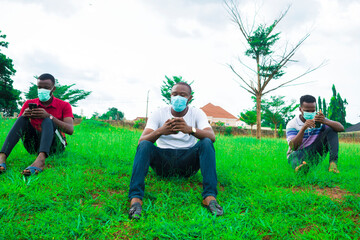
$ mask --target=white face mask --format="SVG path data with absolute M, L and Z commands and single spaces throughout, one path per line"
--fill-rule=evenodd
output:
M 38 90 L 38 97 L 41 102 L 45 102 L 49 100 L 51 96 L 50 95 L 50 94 L 52 90 L 52 89 L 50 90 L 42 88 L 41 88 L 39 89 Z

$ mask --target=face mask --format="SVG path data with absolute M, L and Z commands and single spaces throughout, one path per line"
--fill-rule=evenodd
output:
M 41 88 L 39 89 L 38 90 L 38 97 L 41 102 L 45 102 L 49 100 L 51 96 L 50 97 L 50 93 L 52 89 L 50 90 Z
M 188 99 L 184 97 L 178 96 L 172 96 L 171 99 L 172 108 L 177 112 L 181 112 L 186 108 Z
M 306 112 L 304 111 L 303 115 L 304 119 L 309 120 L 311 120 L 315 118 L 316 112 Z

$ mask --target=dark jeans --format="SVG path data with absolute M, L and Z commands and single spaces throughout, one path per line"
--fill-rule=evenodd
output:
M 212 140 L 205 138 L 196 143 L 196 145 L 188 149 L 163 149 L 156 147 L 151 141 L 141 141 L 138 146 L 134 161 L 129 193 L 129 199 L 138 198 L 142 199 L 144 195 L 145 183 L 145 178 L 148 172 L 149 166 L 155 171 L 157 175 L 165 177 L 174 176 L 179 176 L 188 177 L 197 173 L 200 168 L 203 179 L 203 190 L 202 197 L 205 198 L 209 196 L 217 197 L 217 180 L 215 156 L 215 152 Z
M 34 154 L 38 153 L 43 152 L 47 154 L 47 156 L 54 153 L 64 151 L 65 147 L 61 142 L 59 138 L 55 133 L 56 127 L 52 120 L 47 118 L 42 121 L 41 127 L 42 131 L 38 132 L 31 124 L 29 118 L 20 116 L 16 121 L 10 131 L 1 149 L 0 153 L 5 153 L 8 157 L 12 150 L 21 137 L 25 148 L 30 154 Z
M 294 169 L 298 166 L 304 161 L 311 165 L 317 165 L 323 157 L 327 155 L 328 151 L 330 153 L 330 157 L 329 162 L 333 162 L 337 163 L 338 159 L 339 143 L 338 134 L 330 126 L 320 133 L 320 134 L 314 142 L 314 143 L 307 147 L 303 149 L 298 150 L 291 153 L 288 158 L 288 161 Z

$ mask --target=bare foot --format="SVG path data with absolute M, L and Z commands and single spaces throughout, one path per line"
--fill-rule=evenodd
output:
M 132 198 L 130 202 L 130 208 L 134 203 L 139 202 L 142 206 L 143 203 L 141 199 L 137 198 Z
M 45 153 L 41 152 L 36 159 L 30 166 L 35 167 L 37 167 L 41 169 L 41 170 L 45 167 L 45 163 L 46 155 Z M 22 174 L 25 175 L 31 175 L 31 174 L 30 170 L 23 170 Z M 36 175 L 38 173 L 37 169 L 36 171 Z
M 204 204 L 202 205 L 208 206 L 211 200 L 215 200 L 217 199 L 213 196 L 209 196 L 207 197 L 204 199 L 203 199 L 202 203 Z
M 335 162 L 331 162 L 329 166 L 329 172 L 332 172 L 337 174 L 340 173 L 338 169 L 337 168 L 337 164 Z

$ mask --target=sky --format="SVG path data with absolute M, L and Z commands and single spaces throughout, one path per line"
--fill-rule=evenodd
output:
M 15 88 L 26 92 L 31 83 L 37 83 L 33 76 L 51 72 L 62 84 L 69 85 L 75 83 L 77 88 L 92 92 L 88 98 L 79 102 L 77 107 L 73 108 L 74 113 L 90 117 L 95 111 L 101 114 L 111 107 L 115 107 L 124 112 L 125 118 L 130 120 L 146 115 L 147 95 L 149 91 L 149 113 L 164 105 L 160 91 L 161 86 L 166 76 L 182 76 L 185 81 L 192 82 L 194 97 L 193 105 L 200 108 L 208 103 L 220 106 L 235 116 L 245 110 L 253 107 L 251 95 L 239 86 L 238 79 L 227 65 L 232 64 L 246 79 L 254 79 L 254 75 L 238 62 L 238 58 L 251 67 L 255 67 L 255 62 L 244 55 L 247 48 L 244 39 L 239 30 L 230 19 L 222 0 L 100 0 L 0 0 L 0 29 L 9 43 L 8 49 L 1 49 L 3 53 L 12 59 L 17 72 L 13 79 Z M 275 32 L 281 32 L 279 43 L 275 48 L 277 54 L 282 54 L 286 47 L 294 46 L 306 33 L 311 34 L 302 45 L 285 69 L 286 74 L 278 80 L 271 82 L 270 87 L 291 79 L 311 68 L 316 67 L 326 60 L 326 65 L 296 81 L 292 85 L 270 93 L 264 97 L 279 95 L 284 96 L 287 101 L 296 100 L 306 94 L 324 98 L 329 102 L 332 94 L 333 83 L 342 97 L 347 99 L 347 121 L 354 124 L 360 122 L 360 102 L 358 69 L 360 65 L 360 0 L 279 0 L 265 1 L 239 0 L 239 9 L 247 26 L 272 23 L 287 7 L 291 6 L 286 16 L 276 27 Z

